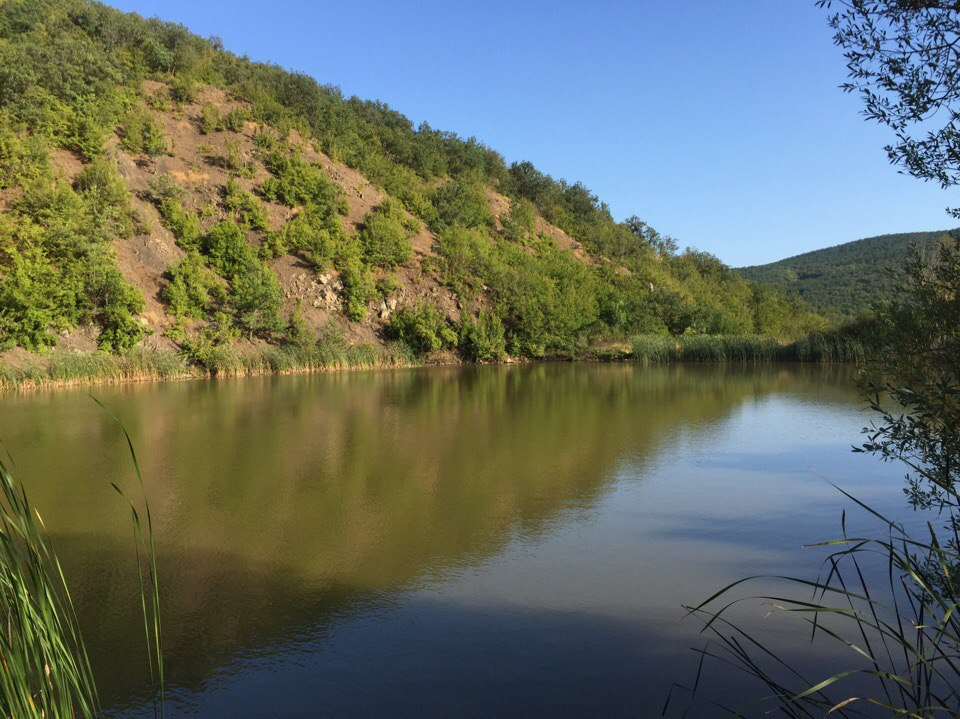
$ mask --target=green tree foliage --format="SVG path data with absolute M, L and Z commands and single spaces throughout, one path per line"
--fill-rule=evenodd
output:
M 637 333 L 799 332 L 814 319 L 800 304 L 784 301 L 702 259 L 676 254 L 676 244 L 634 217 L 620 223 L 587 187 L 542 175 L 530 162 L 507 166 L 501 156 L 474 140 L 413 123 L 384 104 L 351 98 L 306 76 L 238 57 L 177 25 L 123 14 L 99 3 L 80 0 L 11 0 L 0 4 L 0 158 L 3 187 L 16 187 L 16 216 L 0 261 L 0 278 L 19 278 L 5 297 L 26 296 L 26 278 L 56 276 L 59 295 L 33 299 L 48 338 L 85 320 L 136 331 L 132 324 L 100 309 L 116 293 L 96 291 L 83 277 L 109 277 L 98 269 L 113 264 L 108 243 L 133 228 L 114 169 L 103 157 L 106 141 L 115 131 L 127 152 L 157 155 L 169 150 L 157 113 L 181 111 L 174 104 L 194 101 L 204 86 L 217 86 L 232 98 L 229 113 L 206 102 L 195 119 L 201 133 L 242 132 L 248 119 L 258 123 L 253 157 L 242 148 L 242 138 L 230 138 L 224 158 L 213 158 L 235 177 L 251 177 L 260 161 L 271 175 L 254 190 L 260 197 L 298 210 L 279 231 L 268 231 L 263 205 L 234 179 L 224 190 L 222 208 L 236 230 L 218 224 L 207 232 L 193 201 L 161 175 L 147 193 L 182 248 L 197 253 L 222 280 L 227 299 L 214 301 L 203 319 L 210 342 L 230 334 L 210 329 L 215 319 L 270 338 L 277 334 L 279 290 L 262 262 L 292 252 L 318 270 L 335 269 L 341 277 L 345 316 L 361 321 L 371 300 L 387 291 L 384 273 L 410 258 L 411 214 L 438 233 L 438 261 L 439 279 L 469 303 L 474 298 L 500 323 L 509 351 L 532 356 L 577 351 L 591 342 L 622 341 Z M 291 141 L 295 137 L 360 172 L 392 199 L 369 215 L 358 234 L 346 234 L 339 216 L 348 212 L 344 192 Z M 51 146 L 69 148 L 89 164 L 72 186 L 36 174 Z M 537 233 L 538 213 L 582 245 L 587 256 L 575 257 L 567 247 Z M 493 191 L 505 194 L 512 203 L 498 235 L 490 208 Z M 8 328 L 27 314 L 24 299 L 17 310 L 2 307 Z M 43 346 L 36 332 L 5 330 L 5 336 Z M 244 227 L 264 235 L 256 250 L 244 235 Z M 251 312 L 253 299 L 265 301 L 266 318 Z M 143 80 L 163 82 L 146 97 Z M 183 290 L 173 273 L 170 293 Z M 496 321 L 487 318 L 485 328 L 496 335 Z M 122 346 L 105 335 L 104 345 Z M 121 302 L 133 316 L 134 304 Z
M 344 314 L 353 321 L 362 321 L 367 315 L 368 304 L 376 290 L 375 282 L 368 266 L 364 264 L 360 256 L 359 249 L 354 243 L 346 246 L 339 251 L 336 262 L 343 288 Z
M 121 146 L 129 152 L 136 154 L 146 154 L 150 156 L 164 155 L 168 150 L 167 140 L 161 128 L 154 118 L 147 111 L 132 111 L 124 119 L 119 130 Z
M 203 251 L 211 265 L 215 269 L 224 277 L 231 280 L 243 274 L 252 266 L 258 263 L 258 257 L 252 246 L 247 243 L 245 233 L 241 227 L 230 221 L 218 222 L 204 237 L 202 245 Z
M 222 305 L 226 299 L 226 293 L 214 274 L 208 267 L 202 256 L 197 251 L 191 251 L 187 257 L 169 271 L 169 282 L 161 291 L 161 297 L 167 304 L 170 312 L 176 317 L 202 319 L 208 316 L 215 306 Z
M 860 240 L 806 253 L 768 264 L 737 269 L 737 273 L 744 278 L 801 299 L 816 310 L 844 319 L 851 319 L 869 310 L 878 303 L 898 298 L 901 294 L 912 245 L 931 255 L 941 243 L 949 240 L 958 231 L 941 231 L 884 235 Z
M 475 322 L 468 314 L 464 316 L 461 322 L 459 344 L 461 352 L 466 358 L 475 361 L 498 361 L 506 355 L 506 338 L 505 329 L 499 316 L 487 310 L 480 310 Z
M 143 310 L 143 297 L 120 275 L 109 242 L 132 231 L 129 197 L 118 178 L 115 165 L 103 159 L 83 169 L 70 185 L 51 167 L 43 138 L 25 136 L 0 118 L 0 187 L 16 188 L 18 196 L 2 216 L 0 232 L 0 345 L 20 345 L 38 352 L 56 343 L 56 335 L 86 321 L 100 327 L 99 344 L 106 351 L 124 351 L 140 340 L 146 331 L 134 316 Z
M 188 257 L 170 272 L 170 281 L 161 293 L 172 314 L 185 318 L 211 318 L 222 324 L 231 317 L 238 327 L 250 334 L 268 337 L 283 330 L 284 324 L 280 315 L 283 304 L 282 291 L 275 273 L 259 258 L 255 249 L 247 242 L 244 228 L 231 221 L 223 221 L 214 225 L 199 241 L 199 248 L 190 247 Z M 209 267 L 229 283 L 223 288 Z M 224 336 L 223 332 L 206 334 L 208 339 Z
M 386 328 L 388 336 L 405 344 L 419 356 L 437 352 L 447 348 L 457 347 L 458 335 L 438 308 L 426 302 L 420 302 L 408 308 L 403 308 L 392 314 Z
M 258 190 L 264 198 L 293 207 L 310 205 L 321 207 L 329 206 L 345 212 L 340 189 L 328 179 L 325 173 L 317 166 L 307 163 L 297 155 L 278 150 L 274 150 L 266 156 L 265 161 L 267 168 L 274 176 L 262 182 Z
M 188 250 L 200 250 L 203 232 L 198 217 L 193 213 L 186 211 L 178 198 L 174 197 L 164 197 L 160 203 L 160 214 L 165 226 L 169 229 L 182 247 Z
M 570 254 L 542 241 L 535 251 L 510 243 L 497 243 L 480 229 L 452 226 L 438 235 L 437 249 L 444 260 L 444 274 L 451 286 L 460 293 L 467 295 L 481 287 L 487 287 L 496 313 L 505 327 L 510 350 L 513 354 L 540 357 L 551 351 L 572 351 L 586 342 L 599 317 L 596 276 L 593 271 Z
M 277 257 L 290 252 L 300 253 L 316 270 L 323 270 L 331 266 L 340 248 L 347 238 L 338 214 L 312 204 L 302 210 L 285 224 L 281 231 L 269 234 L 264 243 L 262 249 L 266 256 Z
M 40 247 L 28 245 L 22 249 L 7 247 L 4 268 L 5 277 L 0 285 L 0 336 L 3 349 L 17 344 L 37 353 L 56 343 L 56 332 L 70 328 L 75 321 L 75 317 L 63 310 L 77 301 L 60 284 L 61 277 Z
M 838 9 L 829 16 L 829 25 L 835 32 L 834 41 L 844 52 L 849 72 L 844 91 L 860 94 L 866 117 L 893 130 L 896 139 L 885 148 L 889 159 L 915 177 L 939 183 L 944 188 L 960 185 L 960 48 L 956 39 L 960 33 L 960 8 L 949 0 L 929 0 L 910 2 L 899 0 L 858 0 L 854 2 L 837 2 Z M 829 0 L 819 0 L 820 7 L 831 7 Z M 960 218 L 960 209 L 950 211 Z
M 268 215 L 266 209 L 258 199 L 250 193 L 243 190 L 232 177 L 225 187 L 223 193 L 223 205 L 237 223 L 247 226 L 256 231 L 264 232 L 268 230 Z
M 282 291 L 276 275 L 269 267 L 257 261 L 256 263 L 248 266 L 243 273 L 235 276 L 232 281 L 232 289 L 230 300 L 240 325 L 250 334 L 268 335 L 282 331 L 285 326 L 280 315 L 283 305 Z
M 951 539 L 959 526 L 960 496 L 960 360 L 960 239 L 941 245 L 932 262 L 917 251 L 908 264 L 906 285 L 900 299 L 879 309 L 877 333 L 879 344 L 865 370 L 862 381 L 873 401 L 873 409 L 880 414 L 880 423 L 866 430 L 869 439 L 861 449 L 889 459 L 906 461 L 913 471 L 909 479 L 909 498 L 915 506 L 949 510 Z
M 534 233 L 536 224 L 536 209 L 530 201 L 522 198 L 512 200 L 509 212 L 500 217 L 505 236 L 516 241 L 524 241 Z
M 435 228 L 440 229 L 456 224 L 466 227 L 491 227 L 494 221 L 484 191 L 484 187 L 478 178 L 459 178 L 438 187 L 433 196 L 433 204 L 436 211 L 436 219 L 431 223 Z
M 412 255 L 412 247 L 409 240 L 421 227 L 419 222 L 406 216 L 401 208 L 394 202 L 387 200 L 367 214 L 358 237 L 364 261 L 374 267 L 393 268 L 408 261 Z

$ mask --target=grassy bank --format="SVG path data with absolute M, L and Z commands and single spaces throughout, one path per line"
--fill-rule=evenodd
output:
M 136 350 L 119 355 L 96 352 L 53 352 L 13 364 L 0 362 L 0 389 L 11 389 L 214 377 L 301 373 L 355 369 L 395 368 L 432 364 L 448 364 L 459 361 L 452 354 L 441 357 L 418 356 L 401 344 L 382 346 L 370 344 L 351 345 L 321 342 L 306 346 L 286 345 L 244 350 L 228 346 L 218 347 L 192 356 L 155 350 Z M 593 361 L 631 361 L 646 364 L 686 362 L 793 362 L 860 363 L 870 343 L 861 335 L 839 332 L 813 334 L 788 344 L 766 336 L 694 335 L 679 337 L 648 335 L 635 337 L 630 346 L 613 349 L 598 349 L 578 358 Z M 571 357 L 558 356 L 551 359 L 563 360 Z
M 691 362 L 796 362 L 859 363 L 864 360 L 870 341 L 865 337 L 843 332 L 825 333 L 815 333 L 788 343 L 782 343 L 772 337 L 760 336 L 695 335 L 678 337 L 660 336 L 641 336 L 634 339 L 626 359 L 646 363 Z
M 0 389 L 28 389 L 49 386 L 63 386 L 235 376 L 399 367 L 418 364 L 416 359 L 401 348 L 364 345 L 333 347 L 318 344 L 310 347 L 284 346 L 250 350 L 222 347 L 191 358 L 178 353 L 152 350 L 136 350 L 120 355 L 97 352 L 54 352 L 15 363 L 0 363 Z

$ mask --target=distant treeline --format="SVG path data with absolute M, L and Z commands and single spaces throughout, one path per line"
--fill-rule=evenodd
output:
M 785 292 L 803 300 L 820 313 L 841 318 L 852 318 L 871 309 L 876 303 L 897 298 L 903 284 L 911 247 L 916 246 L 930 257 L 944 239 L 959 234 L 960 230 L 891 234 L 868 238 L 806 253 L 768 264 L 736 269 L 737 273 L 744 278 Z

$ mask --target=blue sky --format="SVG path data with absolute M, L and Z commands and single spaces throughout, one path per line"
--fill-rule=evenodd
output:
M 548 174 L 584 183 L 610 206 L 617 219 L 636 213 L 659 230 L 735 265 L 755 264 L 875 234 L 953 227 L 944 209 L 960 200 L 936 186 L 897 173 L 882 151 L 889 132 L 862 120 L 859 100 L 836 88 L 845 78 L 844 62 L 813 0 L 655 0 L 570 2 L 566 0 L 465 1 L 355 0 L 320 1 L 266 0 L 217 3 L 194 0 L 109 0 L 115 7 L 182 23 L 203 36 L 219 35 L 229 50 L 306 73 L 360 98 L 381 100 L 417 121 L 479 139 L 512 160 L 529 160 Z

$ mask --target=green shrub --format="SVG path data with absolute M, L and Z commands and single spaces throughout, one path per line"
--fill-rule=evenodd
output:
M 241 132 L 247 119 L 249 119 L 249 113 L 243 108 L 238 107 L 231 110 L 222 118 L 222 129 L 234 132 Z
M 481 310 L 475 322 L 465 313 L 461 322 L 459 347 L 465 358 L 475 361 L 496 361 L 502 359 L 506 353 L 506 344 L 505 329 L 502 322 L 498 316 L 486 310 Z
M 392 314 L 386 328 L 388 336 L 406 345 L 419 356 L 457 346 L 459 339 L 448 321 L 436 307 L 425 302 L 420 302 L 408 308 L 403 308 Z
M 241 327 L 250 334 L 266 336 L 283 330 L 285 325 L 281 318 L 283 303 L 282 291 L 276 275 L 271 268 L 259 262 L 247 267 L 246 272 L 235 276 L 232 280 L 232 287 L 229 299 Z
M 147 190 L 142 194 L 147 198 L 158 204 L 165 199 L 179 199 L 183 194 L 184 190 L 173 178 L 169 173 L 162 173 L 149 180 Z
M 119 132 L 122 148 L 133 154 L 146 154 L 150 156 L 165 154 L 168 150 L 167 140 L 161 128 L 154 118 L 148 112 L 140 110 L 129 113 L 122 123 Z
M 258 199 L 248 192 L 244 191 L 235 180 L 231 178 L 225 187 L 223 193 L 223 205 L 232 216 L 235 222 L 248 226 L 254 230 L 262 232 L 268 230 L 268 215 L 266 209 Z
M 331 265 L 341 245 L 346 239 L 341 220 L 336 214 L 315 206 L 308 206 L 287 222 L 279 232 L 269 232 L 261 246 L 261 254 L 266 258 L 278 257 L 290 252 L 297 252 L 317 270 L 323 270 Z
M 214 274 L 207 266 L 202 256 L 195 251 L 191 251 L 178 265 L 169 271 L 169 281 L 161 291 L 161 298 L 167 303 L 169 312 L 177 317 L 200 319 L 206 317 L 216 303 L 223 303 L 226 298 L 225 292 Z
M 331 181 L 320 168 L 304 161 L 298 156 L 275 150 L 267 155 L 265 162 L 267 168 L 274 176 L 261 183 L 258 191 L 267 200 L 279 202 L 291 207 L 303 205 L 316 205 L 322 207 L 334 207 L 343 214 L 347 210 L 341 189 Z
M 493 216 L 490 210 L 483 186 L 480 182 L 463 179 L 457 179 L 441 185 L 434 193 L 432 201 L 437 214 L 434 226 L 438 229 L 456 224 L 466 227 L 491 227 L 493 223 Z
M 247 243 L 243 229 L 231 221 L 224 221 L 216 224 L 203 238 L 203 252 L 209 259 L 211 265 L 224 277 L 232 281 L 235 277 L 245 274 L 250 268 L 260 264 L 256 254 L 252 247 Z
M 63 285 L 61 275 L 41 248 L 29 245 L 21 251 L 11 247 L 4 252 L 5 257 L 0 267 L 4 279 L 0 284 L 0 349 L 18 345 L 35 352 L 41 352 L 57 342 L 57 332 L 71 328 L 77 320 L 76 313 L 69 310 L 76 303 L 69 289 Z
M 103 158 L 99 158 L 79 171 L 73 182 L 73 188 L 87 204 L 90 212 L 101 223 L 109 225 L 112 233 L 118 236 L 127 236 L 133 231 L 133 223 L 129 194 L 114 162 Z
M 362 229 L 359 234 L 359 241 L 364 260 L 369 264 L 376 267 L 393 268 L 408 261 L 412 255 L 412 247 L 408 238 L 418 229 L 417 225 L 412 224 L 400 207 L 390 200 L 386 200 L 366 215 Z
M 300 347 L 311 347 L 317 343 L 317 335 L 311 330 L 303 316 L 300 302 L 298 298 L 294 309 L 291 314 L 285 332 L 287 341 L 291 344 Z
M 145 303 L 142 294 L 136 286 L 126 281 L 116 264 L 112 255 L 102 257 L 88 271 L 84 288 L 85 301 L 93 306 L 88 311 L 101 329 L 98 339 L 99 348 L 108 352 L 124 352 L 136 346 L 149 331 L 135 316 L 144 311 Z
M 197 83 L 192 78 L 186 77 L 177 77 L 170 86 L 169 93 L 171 99 L 178 103 L 184 103 L 193 102 L 196 96 L 198 89 Z
M 179 200 L 174 197 L 165 197 L 160 204 L 160 213 L 164 224 L 172 233 L 180 246 L 188 250 L 200 250 L 203 236 L 203 231 L 197 216 L 185 210 Z
M 350 319 L 358 322 L 365 319 L 369 303 L 375 291 L 375 285 L 368 266 L 364 265 L 356 251 L 344 250 L 337 259 L 336 265 L 340 275 L 340 279 L 343 287 L 342 292 L 344 303 L 344 314 Z
M 390 273 L 378 278 L 375 282 L 375 295 L 381 298 L 385 299 L 400 289 L 400 286 L 395 275 Z
M 209 163 L 230 171 L 232 177 L 252 177 L 255 171 L 254 163 L 246 154 L 237 139 L 230 138 L 225 143 L 224 148 L 225 152 L 221 155 L 213 154 L 210 148 L 206 148 L 205 157 Z
M 221 121 L 220 113 L 217 107 L 209 102 L 205 102 L 202 107 L 198 125 L 201 134 L 210 134 L 220 129 Z
M 536 211 L 532 203 L 528 200 L 521 198 L 513 200 L 508 213 L 500 217 L 504 233 L 507 237 L 516 241 L 522 241 L 534 233 L 536 225 Z
M 113 122 L 100 113 L 96 113 L 84 107 L 69 116 L 67 128 L 61 140 L 62 146 L 77 153 L 84 160 L 88 162 L 93 160 L 102 154 L 105 141 L 110 134 L 110 128 Z

